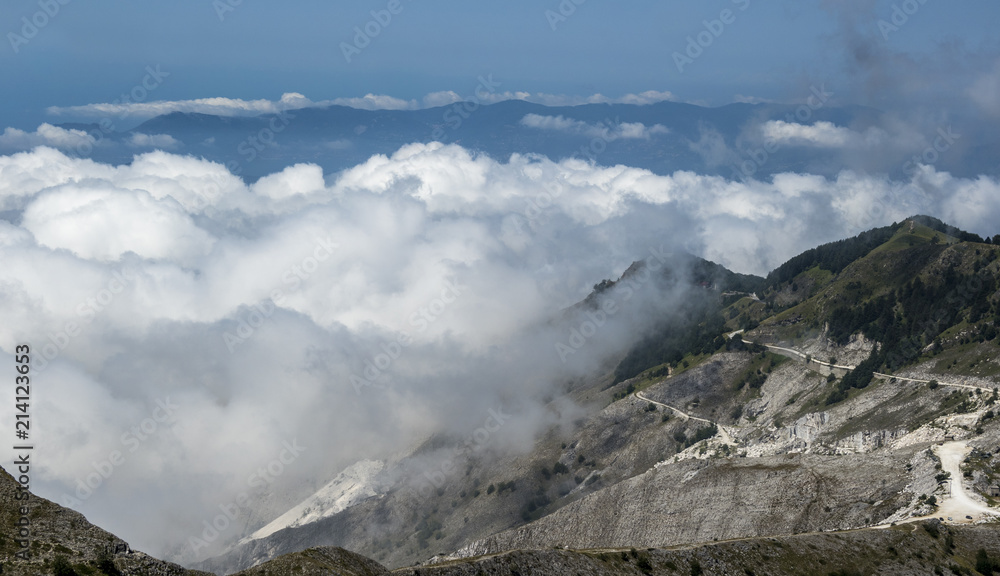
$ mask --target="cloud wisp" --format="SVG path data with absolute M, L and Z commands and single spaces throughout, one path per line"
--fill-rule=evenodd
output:
M 524 126 L 541 130 L 548 130 L 580 135 L 590 138 L 598 138 L 609 142 L 620 139 L 648 139 L 655 135 L 670 133 L 669 129 L 660 124 L 649 126 L 639 122 L 631 123 L 612 122 L 606 123 L 590 123 L 560 116 L 541 115 L 532 113 L 524 116 L 520 123 Z

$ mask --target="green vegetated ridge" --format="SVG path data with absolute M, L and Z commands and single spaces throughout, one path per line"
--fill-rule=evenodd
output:
M 761 279 L 743 276 L 735 283 L 721 275 L 715 284 L 717 292 L 755 292 L 759 300 L 737 294 L 720 298 L 703 294 L 680 316 L 680 322 L 670 318 L 660 329 L 634 347 L 615 369 L 616 383 L 658 366 L 679 367 L 687 355 L 710 354 L 727 346 L 722 334 L 725 330 L 768 328 L 756 331 L 769 340 L 794 343 L 823 334 L 841 346 L 858 334 L 881 345 L 870 361 L 861 368 L 861 372 L 880 371 L 891 372 L 941 354 L 950 373 L 989 376 L 1000 374 L 1000 368 L 982 362 L 990 352 L 977 353 L 976 344 L 995 342 L 1000 331 L 1000 301 L 997 297 L 1000 247 L 980 237 L 956 229 L 930 217 L 918 216 L 897 224 L 868 231 L 853 238 L 820 246 L 796 256 Z M 848 382 L 861 388 L 868 383 L 861 373 Z

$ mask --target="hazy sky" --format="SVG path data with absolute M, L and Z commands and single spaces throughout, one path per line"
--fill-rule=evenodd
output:
M 740 97 L 783 99 L 799 97 L 798 78 L 822 76 L 828 83 L 843 85 L 845 76 L 837 19 L 816 0 L 633 0 L 618 3 L 598 0 L 471 2 L 448 0 L 401 0 L 387 24 L 368 26 L 378 34 L 347 62 L 343 44 L 363 45 L 354 28 L 365 29 L 378 13 L 390 7 L 390 0 L 367 0 L 362 2 L 226 0 L 122 1 L 53 0 L 59 11 L 49 18 L 39 0 L 6 0 L 0 12 L 0 30 L 6 37 L 0 49 L 0 125 L 32 129 L 47 118 L 44 108 L 113 101 L 142 81 L 146 66 L 158 66 L 170 75 L 147 100 L 179 100 L 212 97 L 276 100 L 284 92 L 299 92 L 316 101 L 375 93 L 416 100 L 428 93 L 449 90 L 465 95 L 474 89 L 478 75 L 491 74 L 506 90 L 579 96 L 601 93 L 610 97 L 653 90 L 670 92 L 682 100 L 722 105 Z M 995 23 L 1000 20 L 1000 4 L 991 0 L 896 2 L 913 13 L 899 29 L 882 35 L 877 20 L 892 21 L 893 2 L 864 0 L 830 4 L 851 5 L 858 16 L 855 25 L 879 37 L 889 48 L 916 56 L 932 53 L 947 45 L 957 50 L 979 53 L 996 49 Z M 725 11 L 733 12 L 706 50 L 680 71 L 673 58 Z M 40 24 L 35 35 L 24 19 Z

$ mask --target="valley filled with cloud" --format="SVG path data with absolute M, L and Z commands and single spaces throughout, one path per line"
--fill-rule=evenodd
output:
M 499 405 L 518 420 L 497 442 L 526 449 L 538 431 L 575 412 L 569 403 L 557 414 L 545 406 L 566 382 L 605 363 L 644 335 L 642 318 L 613 317 L 573 355 L 560 354 L 574 327 L 557 321 L 563 310 L 584 299 L 602 279 L 617 279 L 635 260 L 686 251 L 742 272 L 762 274 L 804 249 L 918 213 L 931 213 L 972 231 L 986 233 L 1000 217 L 1000 182 L 988 177 L 961 179 L 922 165 L 907 182 L 843 171 L 836 178 L 784 172 L 767 181 L 738 181 L 686 172 L 660 176 L 646 170 L 521 154 L 500 160 L 453 145 L 412 144 L 334 175 L 300 163 L 248 184 L 216 162 L 160 151 L 137 155 L 132 163 L 113 167 L 45 147 L 0 157 L 0 256 L 0 306 L 4 319 L 0 347 L 33 342 L 38 360 L 39 473 L 34 488 L 40 495 L 68 504 L 153 551 L 170 550 L 199 529 L 199 511 L 214 509 L 249 490 L 248 477 L 281 454 L 285 443 L 296 441 L 305 449 L 277 477 L 291 504 L 321 479 L 364 457 L 386 457 L 435 432 L 467 433 Z M 680 293 L 646 295 L 665 309 L 682 303 Z M 0 414 L 13 420 L 12 407 L 4 405 Z

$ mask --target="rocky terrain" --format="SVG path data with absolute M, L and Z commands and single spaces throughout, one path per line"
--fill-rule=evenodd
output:
M 341 548 L 329 547 L 319 547 L 285 555 L 263 564 L 240 572 L 234 576 L 380 576 L 388 576 L 391 572 L 383 566 L 369 559 Z
M 56 566 L 61 565 L 79 575 L 136 576 L 209 576 L 208 573 L 186 569 L 178 565 L 162 561 L 132 549 L 125 541 L 89 523 L 83 515 L 32 494 L 27 500 L 17 500 L 19 483 L 4 470 L 0 468 L 0 574 L 19 576 L 36 576 L 53 574 Z M 28 502 L 31 538 L 28 561 L 16 555 L 23 550 L 19 545 L 19 511 L 24 502 Z M 69 576 L 68 571 L 59 576 Z
M 996 525 L 970 527 L 948 526 L 932 521 L 919 525 L 900 526 L 881 530 L 865 530 L 768 538 L 743 539 L 688 547 L 569 550 L 565 549 L 525 550 L 398 570 L 393 573 L 403 576 L 462 576 L 530 574 L 539 576 L 572 574 L 587 575 L 661 575 L 764 576 L 822 575 L 845 576 L 868 575 L 921 576 L 932 574 L 990 574 L 1000 571 L 1000 530 Z

